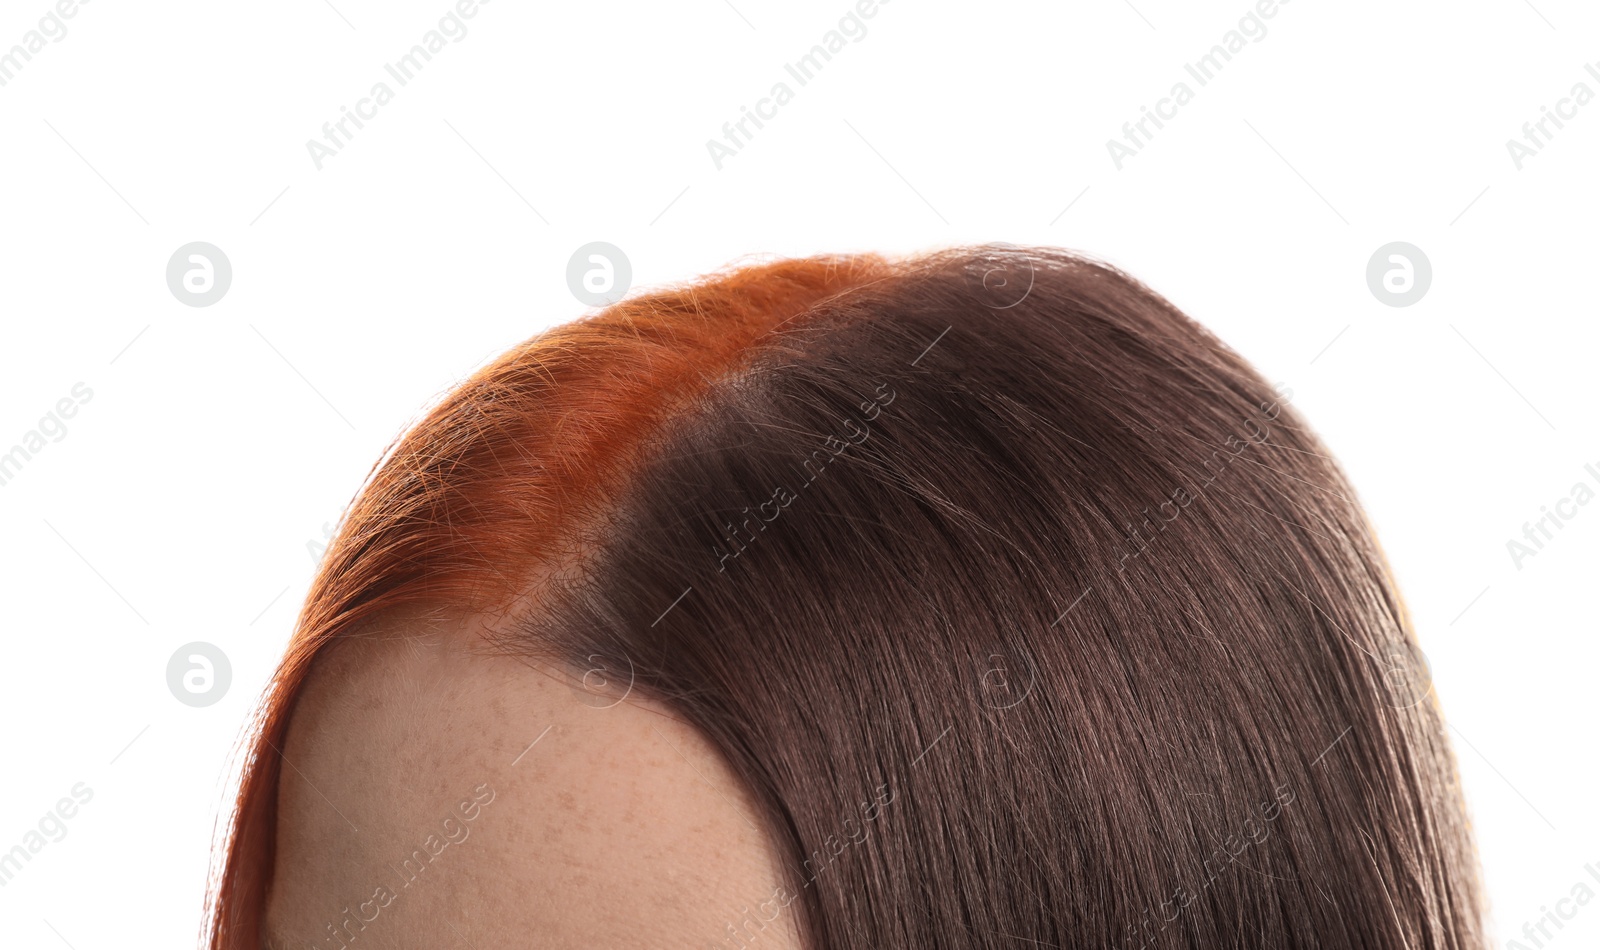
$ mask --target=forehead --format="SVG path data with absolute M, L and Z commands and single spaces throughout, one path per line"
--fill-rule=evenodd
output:
M 701 947 L 719 944 L 732 924 L 750 932 L 750 909 L 771 903 L 783 875 L 750 797 L 706 739 L 660 705 L 633 695 L 613 706 L 578 688 L 575 676 L 551 665 L 484 653 L 471 632 L 393 623 L 374 627 L 320 655 L 292 712 L 279 788 L 276 859 L 267 909 L 268 947 L 289 948 L 597 946 Z M 760 926 L 763 947 L 797 947 L 792 908 Z

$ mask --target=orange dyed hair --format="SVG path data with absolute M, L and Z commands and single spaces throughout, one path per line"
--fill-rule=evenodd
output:
M 780 345 L 783 328 L 802 326 L 807 313 L 830 297 L 896 273 L 889 262 L 877 255 L 819 257 L 746 266 L 679 288 L 633 296 L 579 321 L 554 328 L 509 351 L 464 382 L 386 452 L 351 505 L 321 562 L 295 626 L 294 636 L 253 722 L 237 802 L 208 910 L 213 950 L 256 950 L 273 863 L 281 749 L 295 699 L 317 653 L 347 630 L 396 608 L 421 606 L 467 613 L 497 610 L 538 595 L 526 585 L 542 569 L 569 567 L 582 555 L 584 529 L 604 520 L 642 451 L 664 424 L 716 384 L 747 367 L 762 348 Z

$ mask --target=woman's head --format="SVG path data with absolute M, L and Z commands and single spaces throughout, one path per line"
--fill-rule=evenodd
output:
M 993 947 L 1481 947 L 1480 900 L 1454 767 L 1401 605 L 1371 530 L 1338 468 L 1276 387 L 1170 304 L 1121 272 L 1058 250 L 989 245 L 896 260 L 863 254 L 752 265 L 626 301 L 522 344 L 473 376 L 394 445 L 351 506 L 320 570 L 259 723 L 215 904 L 216 946 L 301 945 L 472 945 Z

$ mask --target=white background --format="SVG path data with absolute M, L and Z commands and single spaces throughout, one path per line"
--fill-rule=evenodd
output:
M 1107 259 L 1145 280 L 1283 383 L 1349 472 L 1393 560 L 1452 728 L 1502 946 L 1571 890 L 1600 855 L 1593 780 L 1599 502 L 1583 508 L 1537 556 L 1514 565 L 1506 544 L 1600 468 L 1594 369 L 1600 101 L 1586 105 L 1519 171 L 1505 144 L 1560 100 L 1600 57 L 1600 13 L 1578 0 L 1406 3 L 1293 0 L 1204 88 L 1184 72 L 1254 6 L 1246 0 L 889 3 L 803 88 L 784 72 L 848 12 L 854 1 L 729 0 L 620 4 L 491 3 L 319 171 L 305 145 L 365 94 L 453 6 L 452 0 L 125 4 L 97 0 L 0 89 L 0 453 L 20 440 L 79 381 L 94 395 L 0 491 L 0 763 L 0 851 L 11 849 L 77 781 L 95 796 L 0 892 L 0 943 L 24 947 L 184 947 L 195 939 L 212 834 L 239 731 L 284 644 L 314 567 L 310 552 L 392 438 L 452 384 L 508 345 L 586 312 L 565 283 L 567 259 L 583 243 L 608 240 L 628 254 L 636 287 L 692 277 L 746 255 L 917 249 L 987 240 L 1067 246 Z M 233 686 L 217 705 L 191 709 L 167 691 L 166 664 L 179 645 L 214 642 L 232 659 Z M 192 240 L 219 245 L 235 272 L 226 297 L 205 309 L 180 304 L 164 280 L 168 257 Z M 1415 243 L 1433 263 L 1432 288 L 1411 307 L 1384 306 L 1366 286 L 1367 258 L 1391 240 Z M 705 144 L 783 79 L 795 98 L 718 171 Z M 1119 171 L 1105 144 L 1183 79 L 1195 97 Z M 24 39 L 52 2 L 3 0 L 0 51 Z M 1600 903 L 1583 908 L 1548 947 L 1591 947 L 1600 938 Z

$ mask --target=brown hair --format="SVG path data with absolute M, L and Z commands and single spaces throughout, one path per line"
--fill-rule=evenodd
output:
M 289 650 L 260 713 L 210 910 L 212 948 L 256 950 L 271 873 L 280 749 L 297 693 L 319 651 L 360 625 L 404 606 L 511 618 L 497 648 L 604 671 L 615 687 L 662 699 L 709 738 L 755 794 L 788 856 L 788 889 L 808 947 L 1483 948 L 1476 866 L 1452 756 L 1385 560 L 1343 474 L 1277 388 L 1175 307 L 1121 271 L 1060 250 L 987 245 L 893 261 L 873 254 L 746 265 L 682 287 L 638 295 L 516 347 L 455 390 L 389 450 L 353 503 L 316 577 Z M 764 915 L 742 914 L 717 946 L 754 941 Z

